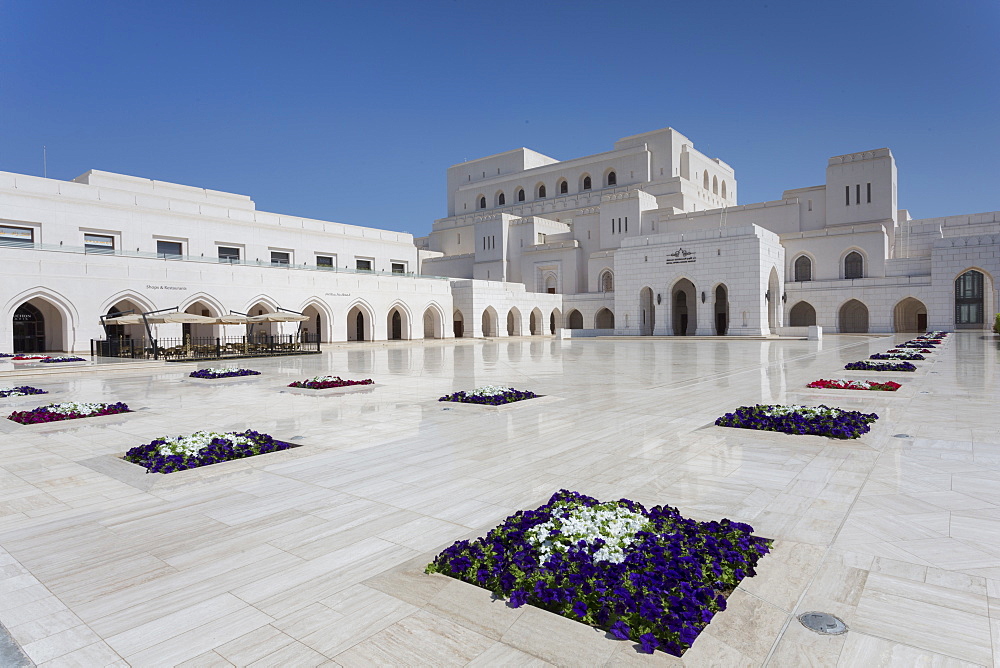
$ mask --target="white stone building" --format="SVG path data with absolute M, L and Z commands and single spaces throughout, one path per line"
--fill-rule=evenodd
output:
M 215 317 L 234 312 L 256 315 L 288 308 L 309 315 L 304 332 L 331 341 L 546 335 L 565 327 L 574 335 L 762 335 L 799 332 L 815 323 L 829 332 L 880 332 L 989 327 L 999 303 L 995 278 L 1000 274 L 1000 211 L 914 221 L 896 202 L 896 164 L 887 148 L 829 158 L 826 184 L 784 191 L 781 200 L 739 205 L 734 168 L 697 151 L 690 140 L 670 128 L 621 139 L 609 152 L 562 162 L 523 148 L 456 165 L 448 169 L 447 217 L 435 221 L 428 237 L 257 211 L 250 197 L 96 171 L 68 182 L 0 172 L 0 352 L 44 350 L 84 351 L 105 334 L 98 317 L 118 311 L 146 312 L 169 308 Z M 163 324 L 153 331 L 154 337 L 211 337 L 233 332 L 220 325 Z M 271 333 L 292 332 L 297 326 L 274 323 Z M 138 338 L 146 333 L 134 325 L 123 335 Z

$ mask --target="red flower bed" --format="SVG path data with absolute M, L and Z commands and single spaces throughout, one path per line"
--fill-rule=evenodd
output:
M 821 379 L 808 384 L 808 388 L 825 389 L 869 390 L 876 391 L 897 391 L 902 385 L 892 381 L 882 382 L 859 380 L 831 379 Z

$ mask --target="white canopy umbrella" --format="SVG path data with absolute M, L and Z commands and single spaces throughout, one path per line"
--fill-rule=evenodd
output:
M 309 316 L 302 315 L 294 313 L 279 312 L 273 313 L 266 313 L 262 315 L 248 317 L 246 322 L 253 323 L 298 322 L 310 320 Z
M 203 324 L 216 324 L 216 318 L 181 312 L 172 312 L 174 313 L 153 314 L 146 317 L 147 322 L 151 324 L 178 323 Z
M 110 318 L 103 318 L 103 324 L 108 325 L 130 325 L 143 324 L 143 320 L 142 315 L 136 314 L 129 314 Z
M 218 324 L 228 325 L 235 324 L 241 324 L 246 325 L 249 321 L 248 316 L 236 314 L 232 314 L 219 317 L 215 319 Z

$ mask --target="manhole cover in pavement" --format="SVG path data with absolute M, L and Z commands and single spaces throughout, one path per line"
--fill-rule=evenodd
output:
M 900 434 L 896 434 L 892 437 L 899 438 L 913 438 L 908 434 L 898 433 Z
M 815 632 L 826 635 L 840 635 L 848 631 L 846 624 L 841 620 L 835 616 L 827 613 L 817 612 L 807 612 L 798 617 L 799 621 L 807 628 Z

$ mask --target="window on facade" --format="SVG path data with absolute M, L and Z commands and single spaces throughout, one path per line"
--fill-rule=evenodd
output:
M 485 209 L 486 207 L 486 199 L 483 195 L 483 197 L 480 197 L 479 204 L 479 208 L 481 209 Z
M 723 180 L 721 184 L 721 195 L 723 199 L 727 199 L 727 186 L 725 181 Z
M 703 173 L 703 189 L 708 190 L 709 188 L 709 176 L 707 172 L 707 171 Z
M 271 251 L 270 255 L 272 264 L 279 264 L 288 265 L 290 262 L 290 253 L 281 251 Z
M 231 262 L 238 262 L 240 259 L 240 249 L 233 247 L 224 247 L 220 246 L 218 249 L 218 255 L 219 259 Z
M 601 288 L 602 292 L 614 292 L 613 281 L 613 275 L 610 271 L 606 271 L 601 274 L 600 280 Z
M 114 237 L 106 235 L 88 234 L 84 235 L 85 252 L 92 253 L 113 253 L 115 248 L 114 243 Z
M 369 259 L 356 259 L 356 269 L 364 271 L 371 271 L 372 269 L 373 261 Z
M 546 188 L 544 184 L 543 184 L 538 187 L 538 198 L 545 198 L 546 196 Z
M 844 273 L 845 279 L 858 279 L 863 277 L 863 258 L 860 253 L 853 251 L 845 257 L 844 264 Z
M 521 202 L 525 201 L 525 193 L 523 189 L 518 189 L 517 194 L 517 201 Z
M 871 198 L 871 182 L 867 183 L 867 203 L 871 203 L 872 199 Z
M 318 255 L 316 258 L 316 266 L 322 268 L 334 268 L 334 260 L 333 256 L 325 256 Z
M 592 187 L 592 183 L 591 178 L 590 176 L 586 176 L 583 181 L 583 189 L 586 190 L 590 190 Z
M 0 245 L 7 246 L 15 246 L 30 245 L 34 243 L 33 229 L 4 225 L 0 225 Z
M 399 262 L 392 262 L 391 265 L 391 272 L 395 274 L 406 274 L 406 264 Z
M 567 194 L 568 192 L 568 184 L 566 181 L 562 181 L 559 186 L 559 190 L 560 194 Z
M 860 196 L 860 184 L 856 184 L 856 204 L 860 204 L 861 197 Z
M 712 183 L 712 188 L 713 194 L 718 194 L 718 180 L 716 176 L 713 176 Z
M 803 255 L 797 258 L 794 263 L 794 281 L 799 282 L 808 281 L 812 281 L 811 272 L 811 261 L 809 257 Z
M 608 172 L 607 181 L 607 186 L 613 186 L 617 184 L 617 177 L 615 171 Z
M 973 269 L 961 274 L 955 283 L 956 325 L 980 324 L 984 322 L 984 274 Z
M 182 252 L 183 250 L 181 242 L 177 242 L 157 240 L 157 254 L 161 257 L 171 257 L 176 258 L 182 256 Z
M 848 184 L 846 187 L 845 185 L 845 205 L 849 206 L 850 204 L 850 188 Z
M 504 206 L 505 204 L 505 197 L 504 193 L 501 192 L 498 197 L 498 206 Z

